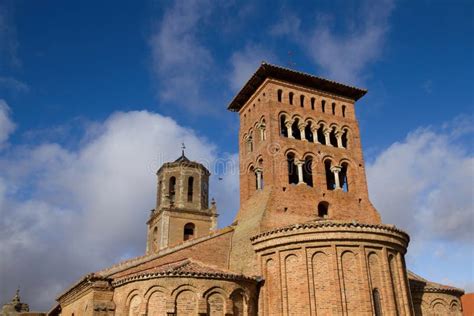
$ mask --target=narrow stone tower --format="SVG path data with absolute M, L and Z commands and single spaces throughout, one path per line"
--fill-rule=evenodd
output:
M 215 203 L 211 201 L 211 206 L 209 209 L 209 180 L 210 172 L 201 164 L 190 160 L 185 156 L 183 151 L 182 155 L 177 160 L 163 164 L 157 173 L 158 179 L 156 208 L 152 211 L 149 219 L 147 223 L 148 227 L 147 242 L 147 254 L 153 253 L 163 249 L 194 238 L 208 235 L 210 231 L 215 229 L 217 225 L 217 212 Z

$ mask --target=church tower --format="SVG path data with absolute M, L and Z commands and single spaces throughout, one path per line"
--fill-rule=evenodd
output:
M 160 250 L 186 241 L 195 238 L 208 235 L 210 231 L 216 229 L 217 223 L 217 212 L 215 202 L 211 201 L 211 207 L 209 207 L 209 180 L 210 172 L 201 164 L 190 160 L 185 156 L 183 151 L 182 155 L 173 162 L 164 163 L 156 174 L 158 178 L 156 207 L 152 212 L 148 221 L 147 246 L 147 254 L 154 253 Z
M 261 191 L 267 191 L 270 196 L 266 217 L 262 223 L 262 228 L 266 229 L 280 226 L 284 224 L 299 223 L 316 219 L 357 221 L 367 223 L 380 223 L 380 218 L 378 213 L 369 201 L 358 124 L 355 114 L 355 103 L 367 91 L 264 63 L 230 104 L 229 110 L 238 112 L 240 117 L 239 145 L 240 171 L 240 196 L 241 206 L 260 195 Z

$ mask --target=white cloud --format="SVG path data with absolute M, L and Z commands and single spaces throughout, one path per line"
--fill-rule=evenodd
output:
M 338 33 L 333 30 L 327 19 L 322 18 L 317 26 L 310 35 L 307 52 L 316 64 L 320 66 L 329 77 L 340 81 L 355 84 L 360 82 L 363 78 L 363 72 L 368 65 L 376 60 L 380 55 L 382 51 L 388 26 L 388 19 L 394 7 L 393 0 L 384 0 L 380 1 L 364 1 L 360 9 L 352 15 L 349 24 L 351 25 L 346 32 Z M 333 20 L 337 21 L 337 17 Z
M 150 211 L 155 205 L 156 179 L 155 172 L 164 161 L 174 160 L 180 153 L 180 142 L 186 143 L 188 157 L 210 166 L 212 172 L 217 157 L 215 146 L 189 129 L 180 126 L 172 119 L 153 113 L 142 111 L 114 114 L 98 125 L 77 150 L 69 150 L 55 143 L 47 143 L 35 146 L 12 146 L 0 159 L 0 258 L 0 301 L 9 299 L 17 285 L 21 285 L 24 298 L 35 309 L 47 309 L 54 301 L 55 296 L 83 274 L 117 262 L 119 258 L 143 254 L 145 249 L 146 221 Z M 223 175 L 224 186 L 212 179 L 216 189 L 210 193 L 216 197 L 224 222 L 230 222 L 228 213 L 236 211 L 238 200 L 238 174 Z
M 378 155 L 375 160 L 367 165 L 368 184 L 371 200 L 381 214 L 384 223 L 394 224 L 408 232 L 411 238 L 407 256 L 408 268 L 433 281 L 472 290 L 473 278 L 472 270 L 474 249 L 472 242 L 474 238 L 474 199 L 474 158 L 471 150 L 467 145 L 472 138 L 472 117 L 460 117 L 438 128 L 420 128 L 411 133 L 402 141 L 393 144 Z
M 270 28 L 270 34 L 276 36 L 286 36 L 288 35 L 293 36 L 299 33 L 300 29 L 301 21 L 298 16 L 292 13 L 287 10 L 285 10 L 284 18 L 281 19 L 275 24 Z
M 315 64 L 319 66 L 324 76 L 349 84 L 360 84 L 364 78 L 366 67 L 380 57 L 384 44 L 389 25 L 388 21 L 394 6 L 394 0 L 368 0 L 357 3 L 359 7 L 353 12 L 349 12 L 348 17 L 341 13 L 337 16 L 326 14 L 319 12 L 315 16 L 316 25 L 311 21 L 305 21 L 304 28 L 299 26 L 303 24 L 297 16 L 286 10 L 284 15 L 270 30 L 270 34 L 277 36 L 287 36 L 292 40 L 296 41 L 303 50 Z
M 258 67 L 262 61 L 266 61 L 275 60 L 274 54 L 260 45 L 254 44 L 247 44 L 243 49 L 243 50 L 235 52 L 231 57 L 232 70 L 230 73 L 229 80 L 231 89 L 236 90 L 242 88 L 243 84 L 248 80 Z
M 369 187 L 371 199 L 382 215 L 384 222 L 393 223 L 408 231 L 414 239 L 455 241 L 460 242 L 472 242 L 473 238 L 474 217 L 473 210 L 474 158 L 468 148 L 459 144 L 458 138 L 462 136 L 457 129 L 443 129 L 421 128 L 408 135 L 404 141 L 395 143 L 381 153 L 367 168 Z M 467 129 L 468 135 L 472 137 L 472 130 Z
M 0 149 L 2 148 L 5 143 L 8 139 L 10 135 L 14 130 L 15 129 L 15 125 L 11 119 L 10 116 L 10 110 L 8 105 L 4 100 L 0 99 Z
M 159 83 L 159 96 L 162 101 L 173 102 L 191 111 L 201 111 L 203 106 L 207 106 L 202 96 L 202 84 L 209 80 L 208 71 L 214 63 L 211 53 L 199 40 L 199 30 L 204 19 L 208 16 L 212 9 L 212 3 L 206 0 L 176 1 L 173 6 L 165 11 L 164 15 L 150 41 L 154 71 Z M 199 102 L 199 108 L 195 105 Z

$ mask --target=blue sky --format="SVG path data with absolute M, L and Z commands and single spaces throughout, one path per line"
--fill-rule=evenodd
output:
M 223 157 L 236 161 L 238 121 L 236 115 L 225 110 L 229 101 L 262 60 L 366 88 L 370 91 L 357 105 L 371 197 L 386 223 L 395 223 L 413 236 L 407 259 L 409 267 L 422 276 L 474 290 L 473 207 L 473 110 L 474 6 L 471 1 L 193 1 L 144 1 L 140 4 L 130 1 L 16 1 L 0 0 L 0 216 L 0 301 L 8 300 L 19 283 L 33 308 L 46 309 L 61 290 L 83 274 L 143 252 L 147 211 L 153 207 L 154 172 L 161 162 L 179 155 L 181 142 L 186 141 L 190 158 L 211 162 Z M 225 186 L 211 183 L 221 213 L 220 226 L 230 223 L 238 207 L 236 174 L 228 173 L 224 178 Z M 43 256 L 56 252 L 47 260 Z M 35 262 L 34 270 L 27 262 Z

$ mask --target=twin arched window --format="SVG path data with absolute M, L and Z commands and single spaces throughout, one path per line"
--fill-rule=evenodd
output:
M 329 190 L 342 189 L 342 191 L 347 192 L 349 191 L 348 181 L 347 177 L 348 169 L 348 163 L 344 162 L 339 166 L 332 166 L 332 162 L 329 158 L 324 161 L 327 189 Z
M 312 166 L 313 160 L 311 156 L 307 156 L 304 161 L 296 161 L 294 153 L 291 152 L 287 154 L 288 178 L 289 184 L 294 184 L 305 183 L 312 188 L 313 184 L 313 177 L 312 172 L 313 164 Z

